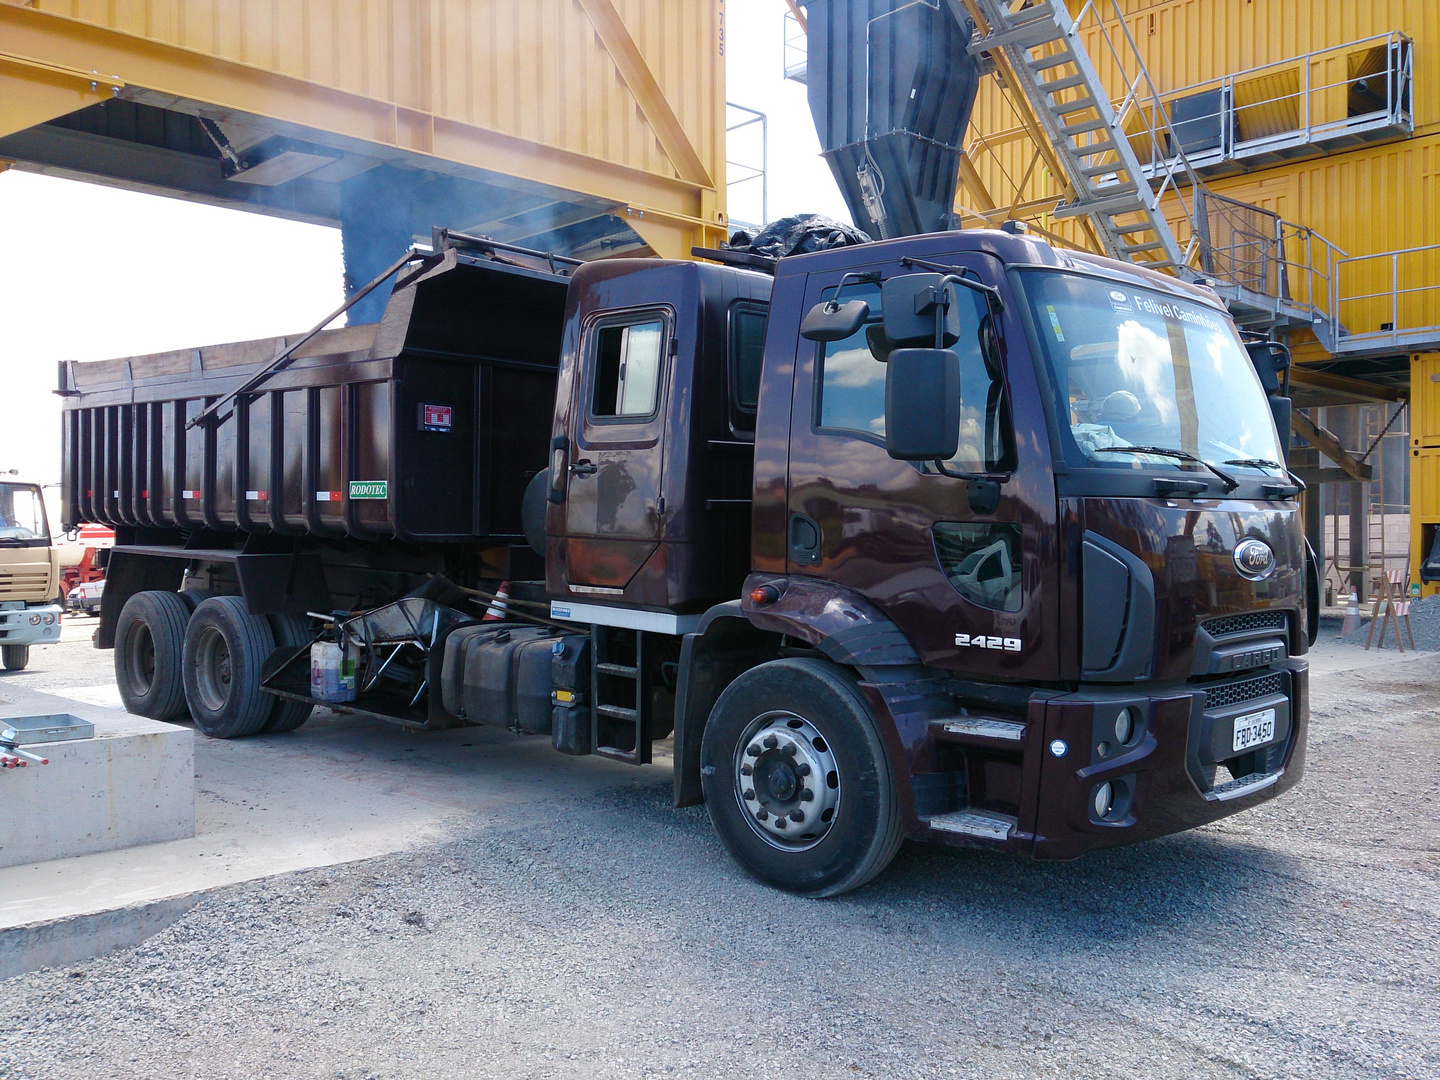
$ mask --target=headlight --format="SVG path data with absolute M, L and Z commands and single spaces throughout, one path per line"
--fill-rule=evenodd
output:
M 1134 709 L 1128 707 L 1121 710 L 1115 719 L 1114 732 L 1116 740 L 1121 745 L 1129 744 L 1138 727 L 1138 719 Z
M 1105 819 L 1114 807 L 1114 790 L 1111 782 L 1105 782 L 1095 787 L 1092 799 L 1092 808 L 1097 819 Z
M 30 623 L 33 625 L 38 625 L 42 622 L 40 614 L 32 614 L 29 619 Z

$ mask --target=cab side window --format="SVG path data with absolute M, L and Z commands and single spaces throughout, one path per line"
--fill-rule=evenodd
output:
M 649 417 L 655 413 L 662 379 L 666 336 L 664 319 L 647 314 L 636 321 L 602 326 L 595 331 L 595 358 L 590 413 L 596 420 Z
M 846 286 L 841 300 L 865 300 L 870 308 L 870 321 L 849 338 L 824 344 L 820 359 L 816 424 L 817 431 L 853 434 L 884 445 L 886 360 L 892 347 L 883 333 L 880 286 L 868 283 Z M 985 324 L 990 315 L 982 297 L 970 290 L 955 289 L 961 313 L 960 340 L 952 347 L 960 358 L 962 399 L 959 448 L 949 464 L 958 470 L 976 472 L 999 471 L 1011 467 L 1013 454 L 1008 402 L 990 327 Z M 835 296 L 833 287 L 822 295 L 827 300 Z
M 768 318 L 768 305 L 758 301 L 739 301 L 731 306 L 729 324 L 729 353 L 728 360 L 731 427 L 736 432 L 754 432 L 765 335 Z

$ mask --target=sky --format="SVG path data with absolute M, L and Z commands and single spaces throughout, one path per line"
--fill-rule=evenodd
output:
M 339 230 L 9 169 L 0 177 L 0 468 L 51 485 L 60 475 L 60 400 L 54 395 L 59 360 L 91 360 L 287 334 L 307 329 L 343 300 Z M 783 79 L 784 0 L 728 0 L 727 100 L 768 114 L 769 218 L 808 210 L 850 220 L 820 151 L 802 84 Z M 759 220 L 759 181 L 750 181 L 733 189 L 732 217 Z M 760 145 L 753 129 L 734 137 L 730 159 L 758 163 Z

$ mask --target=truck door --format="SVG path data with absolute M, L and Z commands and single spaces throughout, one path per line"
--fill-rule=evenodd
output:
M 619 594 L 658 546 L 663 512 L 661 493 L 665 415 L 664 403 L 673 334 L 673 317 L 667 308 L 647 308 L 607 313 L 591 321 L 584 330 L 581 376 L 575 380 L 565 501 L 568 581 L 573 591 Z
M 981 677 L 1053 678 L 1058 660 L 1055 588 L 1056 500 L 1043 412 L 1015 300 L 1010 300 L 1000 262 L 989 255 L 971 252 L 935 258 L 946 265 L 969 267 L 1006 297 L 1006 314 L 997 322 L 977 292 L 958 290 L 962 335 L 953 350 L 960 356 L 962 413 L 959 451 L 945 467 L 998 483 L 998 498 L 983 498 L 985 486 L 939 472 L 933 464 L 892 459 L 885 443 L 886 340 L 883 336 L 880 280 L 856 282 L 857 269 L 880 279 L 916 271 L 894 265 L 852 267 L 841 300 L 866 300 L 872 321 L 846 340 L 824 343 L 800 342 L 792 407 L 786 543 L 788 571 L 832 580 L 867 595 L 903 630 L 926 663 Z M 809 276 L 804 310 L 834 296 L 843 270 Z

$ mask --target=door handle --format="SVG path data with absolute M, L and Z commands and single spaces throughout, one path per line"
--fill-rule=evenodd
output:
M 598 468 L 594 463 L 587 460 L 582 460 L 569 464 L 568 469 L 571 475 L 590 475 L 596 473 Z
M 819 524 L 812 518 L 802 513 L 792 513 L 789 525 L 789 552 L 791 561 L 804 565 L 817 565 L 821 560 L 821 530 Z

